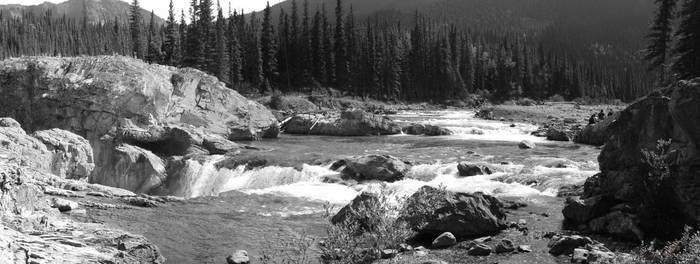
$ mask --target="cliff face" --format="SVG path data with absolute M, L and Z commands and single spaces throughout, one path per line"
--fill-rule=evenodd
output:
M 608 136 L 599 158 L 601 173 L 589 179 L 585 186 L 585 201 L 568 204 L 564 217 L 576 224 L 587 224 L 590 229 L 607 230 L 612 228 L 598 225 L 613 214 L 627 216 L 628 222 L 653 235 L 671 234 L 681 231 L 684 224 L 693 225 L 700 221 L 700 151 L 700 78 L 689 81 L 682 81 L 675 85 L 655 92 L 639 100 L 620 113 L 619 117 L 606 128 Z M 670 140 L 664 162 L 669 165 L 669 176 L 659 184 L 655 202 L 666 208 L 660 217 L 648 204 L 650 183 L 649 178 L 651 168 L 644 160 L 644 151 L 655 151 L 659 140 Z
M 249 100 L 224 85 L 215 78 L 197 70 L 187 68 L 181 69 L 165 66 L 148 64 L 132 58 L 103 56 L 66 58 L 44 57 L 30 57 L 0 61 L 0 116 L 12 117 L 18 121 L 29 131 L 53 128 L 62 128 L 82 135 L 92 142 L 114 128 L 121 118 L 129 119 L 139 126 L 153 124 L 174 124 L 198 127 L 233 140 L 254 139 L 264 137 L 276 137 L 278 129 L 277 120 L 264 106 Z

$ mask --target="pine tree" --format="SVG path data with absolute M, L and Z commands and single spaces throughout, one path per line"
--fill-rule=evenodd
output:
M 149 23 L 148 37 L 147 39 L 148 47 L 146 59 L 148 63 L 159 63 L 160 61 L 161 53 L 160 46 L 157 42 L 156 35 L 156 25 L 154 12 L 152 10 Z
M 176 55 L 177 60 L 174 65 L 181 66 L 183 65 L 184 58 L 184 54 L 186 53 L 186 45 L 185 45 L 187 38 L 187 23 L 185 17 L 184 9 L 181 9 L 181 12 L 179 28 L 178 42 L 177 46 L 179 47 L 179 51 L 177 53 L 177 57 Z
M 220 3 L 217 0 L 218 11 L 217 15 L 217 19 L 215 29 L 215 46 L 216 58 L 214 58 L 214 62 L 213 73 L 221 80 L 228 80 L 228 63 L 226 41 L 227 43 L 226 30 L 226 23 Z
M 139 0 L 133 0 L 131 7 L 130 24 L 130 28 L 132 40 L 132 55 L 137 58 L 143 58 L 143 42 L 141 36 L 141 18 Z
M 333 51 L 333 44 L 331 38 L 331 28 L 326 11 L 325 4 L 322 4 L 322 8 L 323 40 L 323 49 L 322 53 L 325 61 L 325 74 L 326 78 L 322 81 L 326 85 L 333 85 L 336 83 L 335 66 L 335 57 Z
M 212 8 L 213 5 L 211 0 L 201 0 L 199 4 L 199 9 L 198 24 L 199 32 L 202 43 L 199 53 L 200 59 L 200 63 L 198 68 L 203 69 L 210 73 L 214 74 L 219 73 L 217 59 L 218 56 L 216 44 L 216 30 L 213 23 Z
M 645 59 L 648 61 L 650 70 L 659 71 L 659 82 L 665 82 L 667 68 L 666 68 L 669 57 L 670 46 L 672 41 L 674 11 L 677 0 L 655 0 L 659 7 L 659 8 L 654 19 L 651 31 L 647 37 L 649 40 L 649 44 L 646 52 Z
M 334 38 L 335 64 L 336 87 L 342 90 L 346 89 L 348 73 L 347 47 L 345 32 L 344 13 L 343 14 L 342 0 L 337 0 L 335 12 L 336 16 L 336 25 Z
M 677 73 L 679 78 L 686 79 L 692 78 L 700 76 L 700 0 L 685 0 L 685 1 L 680 14 L 681 22 L 677 33 L 678 39 L 677 45 L 674 50 L 678 57 L 673 65 L 673 70 Z
M 176 24 L 174 7 L 173 0 L 170 0 L 169 7 L 169 15 L 166 24 L 166 36 L 164 44 L 164 58 L 163 62 L 168 65 L 176 65 L 179 60 L 179 48 L 180 50 L 178 38 L 179 30 Z
M 277 77 L 277 67 L 276 56 L 275 51 L 276 49 L 274 41 L 274 29 L 272 25 L 271 16 L 271 11 L 270 6 L 268 2 L 263 15 L 262 29 L 260 43 L 261 43 L 262 63 L 263 75 L 266 80 L 270 81 L 274 81 Z
M 236 30 L 238 17 L 235 10 L 234 13 L 229 16 L 228 34 L 229 38 L 229 72 L 229 81 L 234 84 L 238 84 L 243 82 L 242 71 L 242 57 L 239 36 L 239 30 Z
M 199 22 L 198 18 L 199 14 L 199 4 L 197 0 L 191 0 L 190 14 L 191 22 L 187 30 L 185 48 L 184 56 L 183 61 L 183 65 L 187 67 L 192 67 L 200 69 L 203 69 L 201 61 L 203 52 L 202 53 L 203 43 L 199 26 Z

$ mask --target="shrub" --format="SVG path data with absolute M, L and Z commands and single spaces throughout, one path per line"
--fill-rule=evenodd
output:
M 558 94 L 555 94 L 550 97 L 548 101 L 553 102 L 563 102 L 567 100 L 562 96 Z
M 536 101 L 532 99 L 524 97 L 517 100 L 516 104 L 522 106 L 531 106 L 536 105 Z
M 382 190 L 372 202 L 365 203 L 354 210 L 354 214 L 343 221 L 334 225 L 329 222 L 327 226 L 327 239 L 320 243 L 321 251 L 321 262 L 329 264 L 342 264 L 371 263 L 381 257 L 381 251 L 387 249 L 398 249 L 399 245 L 407 241 L 413 234 L 405 222 L 398 219 L 397 214 L 405 198 L 394 199 L 393 193 Z M 330 208 L 327 208 L 328 216 L 330 216 Z M 362 222 L 363 226 L 358 225 Z
M 264 239 L 269 242 L 264 245 L 261 251 L 261 255 L 258 259 L 260 264 L 303 264 L 310 263 L 315 257 L 311 249 L 315 242 L 314 238 L 309 237 L 305 232 L 296 237 L 289 238 L 269 239 Z
M 686 231 L 683 236 L 679 239 L 670 243 L 661 249 L 656 250 L 653 245 L 643 245 L 629 255 L 620 255 L 610 262 L 616 264 L 635 264 L 639 263 L 660 264 L 691 264 L 700 263 L 700 235 L 694 234 L 690 231 Z

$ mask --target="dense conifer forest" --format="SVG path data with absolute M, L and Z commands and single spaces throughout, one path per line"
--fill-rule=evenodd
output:
M 631 100 L 647 93 L 658 83 L 669 79 L 665 65 L 671 59 L 672 37 L 669 32 L 676 23 L 672 22 L 654 28 L 666 37 L 651 45 L 646 54 L 651 61 L 651 75 L 640 51 L 623 56 L 591 56 L 528 34 L 521 34 L 519 30 L 502 30 L 502 25 L 476 30 L 416 10 L 410 19 L 396 19 L 388 15 L 364 16 L 359 20 L 352 7 L 337 0 L 334 6 L 313 5 L 301 0 L 292 0 L 274 13 L 270 7 L 261 12 L 248 14 L 219 5 L 211 0 L 192 0 L 189 10 L 176 11 L 172 8 L 164 26 L 154 14 L 144 17 L 138 2 L 133 0 L 128 25 L 118 18 L 109 23 L 97 23 L 29 12 L 16 17 L 0 11 L 0 58 L 27 55 L 73 56 L 80 55 L 117 54 L 135 56 L 148 62 L 201 69 L 218 77 L 232 88 L 255 87 L 261 94 L 278 90 L 284 92 L 308 92 L 320 88 L 334 88 L 348 95 L 388 100 L 441 102 L 467 98 L 473 94 L 483 95 L 495 101 L 524 97 L 545 99 L 558 95 L 567 99 L 586 97 Z M 690 14 L 698 1 L 687 0 L 683 11 Z M 662 54 L 653 53 L 654 47 L 666 51 Z M 689 24 L 698 22 L 687 18 L 682 23 Z M 692 66 L 692 60 L 682 64 Z

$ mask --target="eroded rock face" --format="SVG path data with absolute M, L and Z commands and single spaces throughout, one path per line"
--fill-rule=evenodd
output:
M 42 131 L 38 131 L 32 135 L 28 135 L 22 128 L 16 120 L 9 118 L 1 118 L 0 125 L 0 156 L 4 159 L 11 161 L 18 164 L 45 172 L 54 174 L 64 178 L 77 179 L 87 179 L 94 168 L 93 153 L 88 141 L 77 135 L 67 131 L 59 129 L 54 129 Z
M 365 112 L 361 110 L 343 111 L 340 115 L 310 114 L 297 115 L 291 118 L 286 124 L 284 128 L 286 133 L 294 134 L 313 135 L 344 136 L 362 136 L 385 135 L 401 134 L 401 127 L 386 117 Z
M 167 177 L 165 164 L 161 158 L 146 149 L 126 144 L 121 144 L 114 147 L 113 151 L 102 151 L 101 156 L 97 158 L 102 161 L 106 166 L 99 167 L 93 174 L 90 180 L 91 182 L 125 189 L 141 193 L 148 193 L 155 188 L 160 186 Z
M 92 148 L 87 140 L 82 137 L 71 132 L 59 129 L 52 129 L 34 132 L 32 136 L 36 138 L 46 145 L 48 151 L 52 154 L 51 165 L 51 172 L 56 175 L 64 178 L 77 179 L 87 179 L 90 175 L 95 167 Z
M 470 194 L 445 191 L 432 187 L 424 186 L 409 198 L 405 209 L 402 213 L 402 218 L 407 221 L 408 225 L 422 235 L 428 235 L 435 237 L 445 232 L 449 232 L 458 238 L 467 237 L 477 237 L 496 234 L 506 227 L 505 222 L 506 215 L 502 204 L 497 198 L 481 193 Z
M 145 63 L 132 58 L 111 56 L 66 58 L 44 57 L 29 57 L 0 61 L 0 116 L 13 117 L 29 131 L 35 131 L 52 128 L 62 128 L 84 136 L 92 142 L 116 126 L 119 119 L 124 118 L 130 119 L 140 126 L 150 124 L 183 124 L 198 127 L 233 140 L 276 137 L 278 130 L 277 119 L 263 106 L 249 100 L 225 86 L 215 78 L 197 70 L 186 68 L 182 69 Z
M 638 239 L 636 229 L 653 236 L 673 236 L 682 232 L 684 224 L 695 225 L 700 219 L 700 190 L 696 187 L 700 185 L 700 104 L 700 78 L 692 81 L 682 81 L 675 85 L 655 92 L 644 98 L 639 100 L 620 113 L 616 120 L 608 128 L 609 136 L 599 157 L 601 173 L 587 180 L 584 189 L 584 198 L 598 197 L 601 202 L 610 204 L 603 210 L 587 217 L 591 219 L 603 219 L 594 225 L 596 230 L 606 233 L 616 233 L 610 231 L 609 217 L 625 219 L 625 234 L 616 234 Z M 650 167 L 643 162 L 643 150 L 656 150 L 658 140 L 668 140 L 672 142 L 668 148 L 667 162 L 670 166 L 670 175 L 659 187 L 655 202 L 664 206 L 664 221 L 654 216 L 654 209 L 642 203 L 648 195 L 644 183 L 649 176 Z M 616 211 L 621 211 L 615 215 L 609 216 Z M 590 220 L 587 225 L 592 228 Z M 619 208 L 630 208 L 623 211 Z

